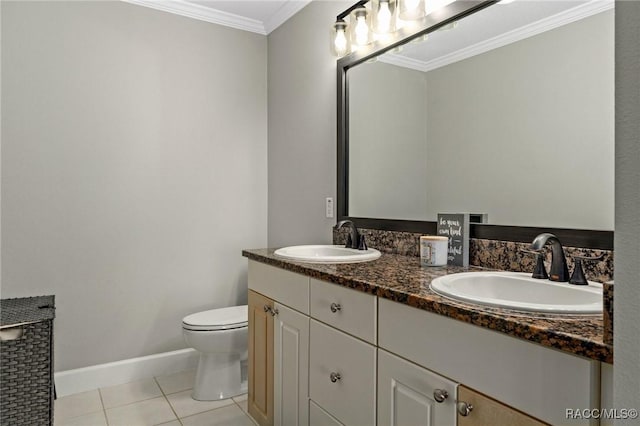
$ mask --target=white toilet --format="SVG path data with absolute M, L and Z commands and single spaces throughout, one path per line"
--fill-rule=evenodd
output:
M 186 316 L 183 320 L 183 333 L 186 343 L 200 353 L 199 361 L 192 395 L 193 399 L 206 401 L 226 399 L 246 392 L 247 387 L 246 376 L 246 367 L 248 340 L 248 305 L 242 305 L 205 311 Z

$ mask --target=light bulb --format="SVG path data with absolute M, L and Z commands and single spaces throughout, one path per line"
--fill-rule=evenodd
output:
M 335 52 L 339 55 L 343 55 L 346 53 L 347 49 L 347 40 L 344 29 L 337 29 L 334 42 Z
M 416 10 L 419 4 L 419 0 L 405 0 L 405 8 L 407 13 L 414 14 L 416 13 Z
M 356 44 L 363 46 L 368 43 L 369 31 L 365 16 L 358 16 L 355 28 Z
M 341 57 L 349 53 L 351 49 L 348 31 L 348 26 L 343 20 L 338 20 L 333 24 L 331 28 L 330 47 L 332 53 L 337 57 Z
M 380 6 L 377 17 L 377 24 L 378 32 L 382 33 L 386 33 L 390 31 L 391 25 L 391 16 L 392 18 L 391 12 L 389 8 L 389 1 L 381 1 Z
M 425 0 L 402 0 L 400 3 L 400 18 L 406 21 L 407 20 L 409 21 L 421 19 L 425 13 Z

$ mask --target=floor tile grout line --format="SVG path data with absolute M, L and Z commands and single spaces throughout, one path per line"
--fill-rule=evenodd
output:
M 157 379 L 157 375 L 152 378 L 159 388 L 161 392 L 163 397 L 167 403 L 174 414 L 180 425 L 182 425 L 182 421 L 181 420 L 167 396 L 167 395 L 160 385 L 160 384 Z
M 104 417 L 106 426 L 109 426 L 109 421 L 107 416 L 101 389 L 99 387 L 97 390 L 98 392 L 102 408 L 102 413 Z
M 154 380 L 156 380 L 156 382 L 165 396 L 171 395 L 193 389 L 193 386 L 189 387 L 190 388 L 181 389 L 176 391 L 170 392 L 165 392 L 165 391 L 160 383 L 157 379 L 159 377 L 164 377 L 172 375 L 186 373 L 186 372 L 195 371 L 194 369 L 188 369 L 190 370 L 185 370 L 180 372 L 162 376 L 154 376 Z

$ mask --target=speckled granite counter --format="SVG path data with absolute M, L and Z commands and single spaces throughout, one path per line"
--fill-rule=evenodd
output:
M 290 261 L 273 255 L 275 249 L 242 250 L 243 257 L 322 280 L 331 282 L 421 309 L 490 329 L 569 353 L 609 363 L 613 363 L 613 347 L 603 342 L 603 316 L 581 315 L 567 316 L 531 315 L 504 309 L 487 307 L 457 302 L 434 293 L 429 287 L 431 280 L 443 275 L 459 272 L 484 270 L 478 267 L 445 267 L 427 268 L 419 266 L 419 258 L 385 253 L 377 260 L 372 262 L 345 264 L 316 264 Z

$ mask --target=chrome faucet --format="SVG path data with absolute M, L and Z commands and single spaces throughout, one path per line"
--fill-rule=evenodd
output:
M 530 248 L 534 250 L 539 250 L 543 248 L 547 242 L 551 242 L 552 256 L 551 266 L 548 279 L 552 281 L 565 282 L 569 281 L 569 274 L 566 260 L 562 246 L 558 238 L 554 234 L 548 233 L 542 233 L 535 238 L 531 244 Z
M 360 235 L 356 226 L 351 220 L 342 220 L 335 225 L 336 231 L 346 225 L 350 227 L 350 233 L 347 238 L 347 241 L 345 247 L 354 249 L 363 250 L 367 250 L 367 246 L 364 240 L 364 236 Z

